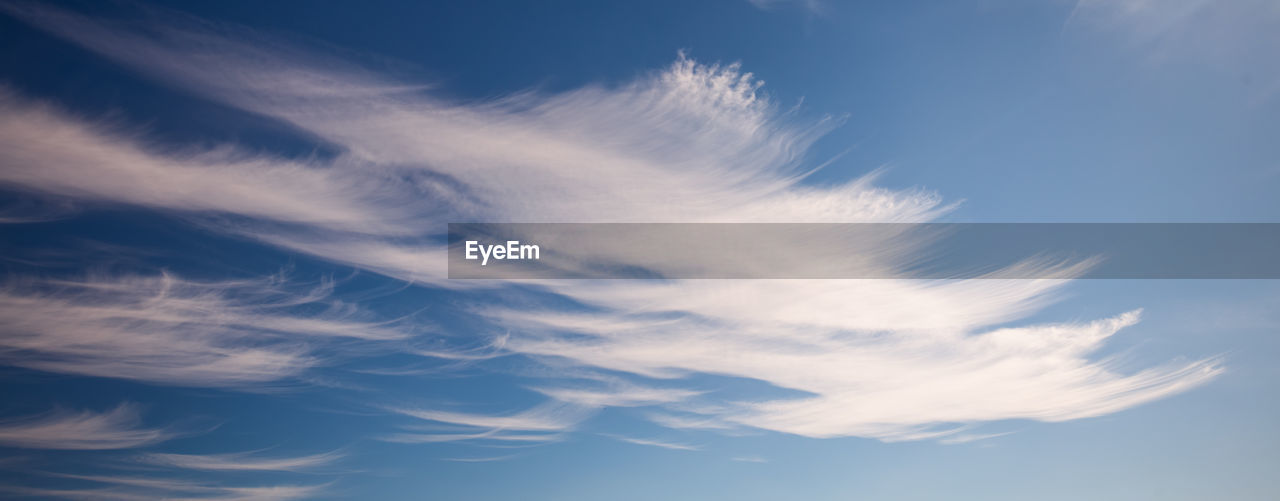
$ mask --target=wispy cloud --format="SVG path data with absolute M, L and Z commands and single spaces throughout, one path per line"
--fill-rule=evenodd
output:
M 196 151 L 183 154 L 158 155 L 149 152 L 139 139 L 115 126 L 78 119 L 52 106 L 27 100 L 0 86 L 0 134 L 7 148 L 2 157 L 6 165 L 24 167 L 0 169 L 4 181 L 49 193 L 90 200 L 121 201 L 144 206 L 195 211 L 216 211 L 269 219 L 281 222 L 326 225 L 341 229 L 358 228 L 365 232 L 391 231 L 383 221 L 393 221 L 399 208 L 372 203 L 381 187 L 352 178 L 343 179 L 347 171 L 316 169 L 304 164 L 246 154 L 230 148 Z M 325 195 L 325 204 L 315 204 L 316 195 Z M 76 178 L 92 173 L 92 179 Z
M 285 281 L 275 278 L 256 280 L 199 282 L 163 274 L 156 276 L 95 277 L 76 280 L 34 279 L 12 281 L 0 289 L 0 321 L 4 334 L 0 339 L 0 359 L 7 364 L 47 371 L 195 386 L 234 386 L 268 382 L 296 375 L 319 361 L 308 353 L 308 343 L 340 338 L 369 341 L 386 341 L 404 338 L 409 334 L 384 323 L 354 321 L 359 312 L 339 303 L 328 301 L 332 284 L 323 284 L 299 291 Z M 299 313 L 297 307 L 330 307 L 320 312 Z
M 88 450 L 126 449 L 146 446 L 162 442 L 175 436 L 175 432 L 161 428 L 151 428 L 143 426 L 139 411 L 135 405 L 126 403 L 104 412 L 83 411 L 71 412 L 62 410 L 36 416 L 0 421 L 0 446 L 34 449 Z
M 583 365 L 653 377 L 674 377 L 698 372 L 755 379 L 792 392 L 792 396 L 763 401 L 729 401 L 694 420 L 709 428 L 742 425 L 815 437 L 858 436 L 895 440 L 932 438 L 952 433 L 950 424 L 1021 418 L 1056 421 L 1103 415 L 1174 393 L 1207 381 L 1222 371 L 1214 360 L 1176 364 L 1126 374 L 1118 372 L 1119 360 L 1093 361 L 1089 357 L 1108 337 L 1139 320 L 1136 312 L 1090 323 L 1035 326 L 972 332 L 945 329 L 945 324 L 914 329 L 887 325 L 881 330 L 853 329 L 822 323 L 855 320 L 835 309 L 787 322 L 785 313 L 764 326 L 741 321 L 741 314 L 712 316 L 712 308 L 695 309 L 696 301 L 677 310 L 699 315 L 677 325 L 665 321 L 651 329 L 641 324 L 612 322 L 619 314 L 601 314 L 596 324 L 575 322 L 573 327 L 552 327 L 560 312 L 524 325 L 529 335 L 509 341 L 510 349 L 535 355 L 570 359 Z M 810 289 L 791 289 L 798 304 L 814 298 Z M 961 303 L 1001 299 L 970 295 L 951 298 Z M 772 311 L 785 312 L 791 303 L 779 297 Z M 786 285 L 770 283 L 769 287 L 787 291 Z M 657 296 L 642 296 L 651 305 Z M 741 294 L 733 302 L 742 308 Z M 961 316 L 952 325 L 965 325 Z
M 604 435 L 623 442 L 640 445 L 656 447 L 674 450 L 697 451 L 703 448 L 700 446 L 663 440 L 644 438 L 632 437 L 610 434 Z
M 186 454 L 152 453 L 138 457 L 139 462 L 150 464 L 192 470 L 219 471 L 279 471 L 298 472 L 311 471 L 317 468 L 330 465 L 342 459 L 346 455 L 337 451 L 316 454 L 290 457 L 263 457 L 257 454 L 247 453 L 213 454 Z
M 152 482 L 145 479 L 126 477 L 85 477 L 80 479 L 109 484 L 105 487 L 77 489 L 65 489 L 10 486 L 0 486 L 0 492 L 6 492 L 25 497 L 37 497 L 45 499 L 135 501 L 182 500 L 245 501 L 279 501 L 314 498 L 322 492 L 328 485 L 294 485 L 231 487 L 210 485 L 193 482 Z
M 798 6 L 810 12 L 817 13 L 822 13 L 824 8 L 822 0 L 745 0 L 755 7 L 762 10 L 771 10 L 785 6 Z
M 822 186 L 803 183 L 808 147 L 839 121 L 781 109 L 760 90 L 762 82 L 736 65 L 704 65 L 682 55 L 668 68 L 618 86 L 590 86 L 557 94 L 522 93 L 486 102 L 462 103 L 436 97 L 425 88 L 242 30 L 158 15 L 166 24 L 122 27 L 44 6 L 7 7 L 12 15 L 169 84 L 252 113 L 284 122 L 340 148 L 339 156 L 305 161 L 239 153 L 231 147 L 180 154 L 148 148 L 143 139 L 7 93 L 0 118 L 0 161 L 29 169 L 1 169 L 0 181 L 33 190 L 197 214 L 222 213 L 245 217 L 234 226 L 206 219 L 207 227 L 417 283 L 446 288 L 503 287 L 501 281 L 481 284 L 445 281 L 443 248 L 426 237 L 442 232 L 445 221 L 664 222 L 854 222 L 927 221 L 950 209 L 933 192 L 877 188 L 873 176 Z M 1223 370 L 1215 359 L 1136 368 L 1095 355 L 1106 340 L 1138 320 L 1137 312 L 1092 322 L 993 328 L 1020 320 L 1051 302 L 1066 280 L 876 281 L 807 280 L 733 281 L 706 280 L 654 282 L 525 282 L 585 307 L 571 312 L 509 307 L 477 312 L 510 332 L 501 350 L 569 367 L 615 374 L 633 384 L 580 388 L 567 381 L 535 385 L 552 403 L 517 414 L 465 413 L 395 407 L 394 412 L 458 429 L 457 433 L 405 433 L 384 438 L 391 441 L 534 440 L 570 430 L 599 406 L 663 406 L 666 425 L 727 430 L 753 428 L 817 437 L 860 436 L 887 440 L 930 439 L 957 433 L 967 423 L 1008 419 L 1065 420 L 1113 413 L 1205 383 Z M 267 350 L 228 358 L 258 381 L 290 374 L 308 365 L 301 353 Z M 687 376 L 709 374 L 761 385 L 771 396 L 730 397 L 685 386 Z M 136 360 L 128 368 L 90 374 L 168 373 Z M 662 391 L 637 390 L 654 377 L 669 381 Z M 191 351 L 217 354 L 226 347 L 205 342 Z M 228 371 L 187 377 L 235 380 Z
M 378 439 L 386 442 L 406 444 L 428 444 L 458 442 L 475 442 L 489 444 L 507 444 L 507 446 L 536 445 L 557 442 L 563 439 L 563 434 L 557 433 L 529 433 L 507 432 L 499 430 L 487 430 L 473 433 L 456 433 L 405 432 L 382 435 Z
M 634 407 L 647 406 L 684 401 L 703 393 L 696 390 L 673 388 L 656 388 L 615 381 L 597 388 L 569 387 L 537 387 L 532 389 L 558 401 L 590 407 Z
M 1004 432 L 1000 433 L 980 434 L 960 434 L 943 438 L 939 440 L 939 443 L 950 445 L 962 444 L 980 441 L 1007 435 L 1014 433 L 1012 432 Z
M 563 432 L 571 431 L 576 425 L 591 415 L 593 411 L 587 408 L 559 403 L 550 403 L 519 412 L 506 414 L 469 413 L 451 412 L 431 409 L 391 408 L 391 412 L 448 427 L 445 432 L 411 432 L 392 434 L 380 438 L 385 441 L 401 443 L 431 443 L 469 441 L 499 442 L 536 444 L 560 440 Z M 406 426 L 405 429 L 418 430 L 429 429 L 421 426 Z
M 277 485 L 273 486 L 235 487 L 222 487 L 225 494 L 214 498 L 229 501 L 248 501 L 252 500 L 261 501 L 267 501 L 301 499 L 313 498 L 325 489 L 328 485 Z
M 486 414 L 460 413 L 426 409 L 396 408 L 394 412 L 423 420 L 469 427 L 527 431 L 559 431 L 580 421 L 586 413 L 580 409 L 565 405 L 546 405 L 512 414 L 498 416 Z
M 146 476 L 122 474 L 117 469 L 108 474 L 76 474 L 41 471 L 42 475 L 100 485 L 81 489 L 51 489 L 6 485 L 0 486 L 0 491 L 26 496 L 66 499 L 172 500 L 176 499 L 243 500 L 282 500 L 312 498 L 324 492 L 332 483 L 305 485 L 231 485 L 210 476 L 206 473 L 275 472 L 316 472 L 318 468 L 330 465 L 344 457 L 340 451 L 289 457 L 264 457 L 257 453 L 207 454 L 174 454 L 152 453 L 121 460 L 115 467 L 135 467 L 139 464 L 147 465 Z M 205 474 L 203 478 L 193 477 L 192 472 Z
M 757 89 L 761 83 L 735 65 L 702 65 L 683 57 L 666 70 L 616 88 L 589 87 L 556 95 L 520 94 L 484 104 L 459 104 L 435 98 L 409 85 L 257 35 L 238 33 L 234 39 L 177 17 L 166 24 L 125 29 L 44 6 L 9 7 L 10 13 L 153 76 L 257 114 L 274 117 L 343 148 L 338 158 L 302 163 L 238 153 L 231 147 L 178 155 L 152 151 L 138 139 L 101 126 L 89 126 L 49 107 L 9 98 L 8 155 L 26 165 L 49 167 L 5 173 L 4 181 L 46 191 L 170 209 L 225 212 L 252 217 L 261 223 L 222 228 L 273 244 L 411 280 L 442 284 L 443 260 L 441 247 L 385 237 L 439 232 L 449 220 L 526 221 L 871 221 L 920 219 L 938 211 L 938 197 L 926 192 L 891 192 L 859 179 L 831 187 L 799 187 L 801 162 L 809 145 L 838 122 L 827 117 L 809 121 L 779 108 Z M 121 180 L 113 184 L 91 182 L 77 171 Z M 261 226 L 268 223 L 301 223 L 307 227 Z
M 519 457 L 518 455 L 505 455 L 501 456 L 475 457 L 464 457 L 442 458 L 443 461 L 467 463 L 478 463 L 502 461 Z

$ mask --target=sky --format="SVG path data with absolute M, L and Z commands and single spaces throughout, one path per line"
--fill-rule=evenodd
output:
M 1279 222 L 1280 196 L 1280 6 L 1264 0 L 871 2 L 726 0 L 701 2 L 0 2 L 0 497 L 20 499 L 548 499 L 1274 499 L 1280 465 L 1280 285 L 1273 280 L 450 280 L 443 234 L 449 222 L 797 222 Z

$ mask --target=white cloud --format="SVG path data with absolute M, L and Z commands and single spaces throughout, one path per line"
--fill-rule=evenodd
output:
M 558 431 L 579 422 L 584 413 L 576 408 L 565 405 L 547 405 L 513 414 L 501 416 L 481 414 L 451 412 L 429 409 L 396 408 L 391 410 L 397 413 L 423 420 L 469 427 L 505 430 L 534 431 Z
M 374 201 L 383 187 L 361 181 L 338 169 L 325 169 L 274 158 L 254 157 L 228 147 L 163 155 L 150 153 L 139 138 L 107 123 L 93 123 L 79 119 L 51 106 L 23 99 L 7 88 L 0 87 L 0 135 L 6 147 L 0 157 L 6 167 L 0 173 L 4 182 L 48 193 L 90 200 L 121 201 L 144 206 L 195 211 L 217 211 L 292 223 L 320 225 L 371 232 L 392 232 L 389 224 L 405 206 L 378 206 Z M 325 204 L 315 204 L 316 197 L 325 197 Z
M 228 485 L 211 478 L 192 478 L 191 472 L 235 473 L 252 471 L 263 472 L 313 472 L 345 457 L 339 451 L 304 456 L 264 458 L 254 453 L 210 454 L 203 455 L 154 453 L 141 455 L 115 465 L 118 468 L 134 469 L 141 463 L 147 465 L 147 476 L 122 475 L 118 469 L 109 474 L 76 474 L 52 472 L 38 472 L 43 475 L 102 485 L 80 489 L 56 489 L 25 487 L 13 485 L 0 486 L 0 491 L 35 497 L 69 499 L 156 500 L 200 499 L 230 501 L 241 500 L 282 500 L 312 498 L 322 493 L 331 483 L 311 485 L 276 485 L 256 486 Z
M 127 477 L 85 477 L 81 479 L 110 484 L 106 487 L 77 489 L 38 488 L 10 486 L 0 486 L 0 491 L 10 492 L 24 497 L 36 497 L 47 499 L 134 501 L 187 500 L 236 501 L 279 501 L 313 498 L 323 492 L 327 485 L 295 485 L 236 487 L 215 486 L 196 483 L 168 482 L 154 483 L 143 479 Z
M 950 445 L 962 444 L 980 441 L 1007 435 L 1014 433 L 1012 432 L 1004 432 L 1000 433 L 980 434 L 960 434 L 947 437 L 940 439 L 939 443 Z
M 289 457 L 262 457 L 256 454 L 246 453 L 216 454 L 188 454 L 150 453 L 139 457 L 138 461 L 150 464 L 193 470 L 220 471 L 288 471 L 293 472 L 310 471 L 322 466 L 328 466 L 346 456 L 336 450 L 326 453 Z
M 650 326 L 633 318 L 617 321 L 626 314 L 578 314 L 573 322 L 555 323 L 567 315 L 524 312 L 511 326 L 523 325 L 524 335 L 511 338 L 507 347 L 522 353 L 568 359 L 583 365 L 653 377 L 679 378 L 689 374 L 706 373 L 754 379 L 791 392 L 792 396 L 763 401 L 731 400 L 698 419 L 702 427 L 741 425 L 815 437 L 858 436 L 895 440 L 932 438 L 955 432 L 955 424 L 1020 418 L 1057 421 L 1102 415 L 1150 401 L 1207 381 L 1222 371 L 1214 360 L 1169 365 L 1127 373 L 1117 372 L 1118 361 L 1089 359 L 1108 337 L 1137 321 L 1137 312 L 1086 324 L 1044 325 L 993 330 L 950 329 L 930 321 L 913 330 L 909 321 L 901 328 L 860 329 L 822 323 L 844 320 L 837 309 L 804 320 L 781 317 L 768 324 L 752 317 L 743 323 L 738 315 L 710 315 L 710 308 L 695 309 L 695 302 L 680 323 L 662 319 Z M 948 298 L 961 304 L 998 301 L 967 291 Z M 772 283 L 768 286 L 794 293 L 796 303 L 812 297 L 813 291 Z M 733 302 L 749 312 L 757 310 L 738 296 Z M 787 302 L 779 302 L 771 311 L 785 311 Z M 643 296 L 651 305 L 657 302 L 656 296 Z M 727 295 L 738 291 L 736 285 L 725 289 Z M 859 296 L 845 294 L 855 305 Z M 908 304 L 909 294 L 896 298 Z
M 57 411 L 37 416 L 0 421 L 0 446 L 36 449 L 88 450 L 123 449 L 141 447 L 165 441 L 175 436 L 173 432 L 159 428 L 148 428 L 143 426 L 137 408 L 131 404 L 122 404 L 113 409 L 100 413 L 89 411 L 77 412 Z
M 879 189 L 871 176 L 832 186 L 802 185 L 806 151 L 837 119 L 806 119 L 778 107 L 759 91 L 761 82 L 735 65 L 702 65 L 682 56 L 665 70 L 616 86 L 593 86 L 551 95 L 525 93 L 487 102 L 459 103 L 435 97 L 423 88 L 236 29 L 173 19 L 166 26 L 119 27 L 38 5 L 7 9 L 24 20 L 163 81 L 253 113 L 277 119 L 339 147 L 337 158 L 304 162 L 239 154 L 230 148 L 182 154 L 156 151 L 141 140 L 8 95 L 5 106 L 18 117 L 0 129 L 0 160 L 25 169 L 0 169 L 0 181 L 36 190 L 172 210 L 226 213 L 250 218 L 234 225 L 205 220 L 208 227 L 439 288 L 502 287 L 502 283 L 447 282 L 442 249 L 418 237 L 441 232 L 446 221 L 657 222 L 870 222 L 930 220 L 949 209 L 929 191 Z M 454 433 L 405 433 L 384 438 L 404 442 L 469 440 L 534 441 L 571 429 L 589 414 L 583 407 L 661 405 L 660 422 L 669 426 L 733 430 L 755 428 L 815 437 L 858 436 L 895 440 L 936 438 L 956 433 L 969 423 L 1008 419 L 1066 420 L 1111 413 L 1200 385 L 1222 371 L 1214 359 L 1131 369 L 1114 360 L 1094 358 L 1104 340 L 1137 321 L 1136 312 L 1094 322 L 995 328 L 1025 318 L 1049 302 L 1065 280 L 984 280 L 927 282 L 904 280 L 525 282 L 587 306 L 577 313 L 508 307 L 479 313 L 510 329 L 503 350 L 637 381 L 600 392 L 557 383 L 537 386 L 547 396 L 580 405 L 549 404 L 516 414 L 474 414 L 398 408 L 393 411 L 462 430 Z M 684 386 L 691 375 L 729 376 L 773 389 L 769 396 L 733 397 Z M 289 373 L 307 364 L 270 351 L 281 358 L 257 369 L 268 374 Z M 667 378 L 664 393 L 637 394 L 643 378 Z M 100 184 L 105 173 L 127 181 Z
M 568 385 L 557 387 L 536 387 L 532 389 L 555 400 L 588 407 L 634 407 L 647 406 L 684 401 L 703 393 L 696 390 L 673 388 L 658 388 L 642 386 L 615 379 L 605 379 L 607 383 L 595 388 L 577 387 Z
M 277 501 L 313 498 L 323 491 L 328 485 L 277 485 L 275 486 L 233 487 L 223 487 L 222 490 L 227 494 L 215 497 L 213 499 L 232 501 Z
M 470 433 L 436 433 L 410 432 L 392 433 L 378 437 L 378 439 L 386 442 L 406 444 L 427 444 L 457 442 L 477 442 L 506 444 L 512 446 L 523 444 L 533 445 L 556 442 L 563 440 L 563 435 L 558 433 L 512 433 L 499 430 L 487 430 L 482 432 Z M 568 427 L 563 431 L 569 431 Z
M 433 423 L 432 427 L 410 425 L 403 428 L 416 431 L 392 434 L 380 438 L 385 441 L 403 443 L 433 443 L 467 441 L 481 441 L 493 443 L 532 444 L 559 441 L 564 432 L 572 431 L 577 425 L 593 413 L 592 409 L 560 403 L 549 403 L 515 413 L 499 414 L 450 412 L 433 409 L 421 409 L 401 407 L 388 409 L 395 413 Z M 445 432 L 422 432 L 421 430 L 440 430 L 443 424 Z
M 650 439 L 631 437 L 616 435 L 605 435 L 611 438 L 624 442 L 639 445 L 649 446 L 675 450 L 695 451 L 703 449 L 699 446 L 664 440 Z
M 78 280 L 31 279 L 10 282 L 0 289 L 0 360 L 7 364 L 45 371 L 193 386 L 238 386 L 268 382 L 294 376 L 320 361 L 309 353 L 309 344 L 335 340 L 390 341 L 405 338 L 409 334 L 385 323 L 354 321 L 360 312 L 329 300 L 332 284 L 322 284 L 300 292 L 282 279 L 199 282 L 164 274 L 156 276 L 95 277 Z M 327 307 L 319 313 L 295 311 L 298 306 Z

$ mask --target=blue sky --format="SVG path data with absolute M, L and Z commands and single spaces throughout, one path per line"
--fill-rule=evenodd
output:
M 0 293 L 0 488 L 5 498 L 70 499 L 1271 499 L 1278 465 L 1280 287 L 1270 280 L 1104 280 L 460 281 L 447 279 L 441 237 L 447 222 L 903 222 L 926 221 L 1127 222 L 1276 222 L 1279 178 L 1280 10 L 1264 1 L 925 2 L 913 5 L 783 1 L 702 2 L 402 3 L 0 3 L 0 238 L 4 283 Z

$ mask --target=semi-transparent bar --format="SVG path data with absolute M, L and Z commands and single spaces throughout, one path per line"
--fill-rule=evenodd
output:
M 1030 279 L 1053 278 L 1126 279 L 1280 279 L 1280 223 L 814 223 L 810 224 L 716 223 L 455 223 L 449 225 L 449 277 L 455 279 L 770 279 Z

